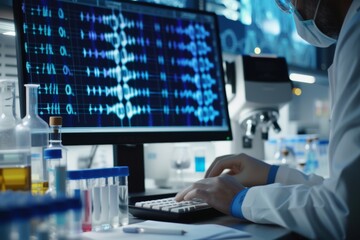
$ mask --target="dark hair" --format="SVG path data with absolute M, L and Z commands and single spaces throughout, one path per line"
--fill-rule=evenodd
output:
M 319 29 L 326 35 L 330 37 L 335 38 L 337 39 L 341 29 L 342 21 L 341 22 L 337 13 L 331 9 L 336 9 L 336 8 L 332 2 L 327 1 L 323 1 L 320 6 L 318 12 L 317 16 L 315 21 Z

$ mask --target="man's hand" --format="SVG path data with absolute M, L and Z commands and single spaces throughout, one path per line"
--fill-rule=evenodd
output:
M 175 197 L 176 201 L 189 200 L 196 198 L 201 199 L 216 209 L 226 214 L 230 215 L 231 213 L 230 209 L 233 199 L 237 193 L 244 189 L 244 187 L 236 178 L 226 174 L 216 177 L 206 178 L 194 183 L 183 191 L 178 193 Z
M 243 186 L 249 187 L 266 184 L 268 175 L 271 165 L 268 164 L 262 161 L 249 156 L 245 154 L 240 154 L 238 155 L 227 155 L 216 158 L 209 168 L 206 173 L 205 178 L 209 178 L 213 177 L 218 176 L 227 170 L 227 174 L 234 176 Z

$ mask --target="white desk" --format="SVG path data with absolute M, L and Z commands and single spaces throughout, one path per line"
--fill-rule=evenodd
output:
M 278 226 L 272 225 L 265 225 L 246 222 L 235 218 L 230 216 L 221 216 L 217 217 L 204 221 L 199 221 L 191 224 L 217 224 L 229 227 L 247 232 L 251 234 L 251 237 L 245 238 L 241 238 L 248 240 L 259 240 L 282 239 L 301 239 L 301 237 L 293 233 L 289 230 Z M 129 223 L 137 223 L 143 221 L 142 219 L 131 218 Z
M 231 216 L 219 216 L 203 221 L 194 222 L 191 224 L 217 224 L 229 227 L 247 232 L 251 234 L 252 236 L 248 238 L 241 238 L 244 239 L 268 240 L 271 239 L 302 239 L 302 237 L 294 233 L 287 229 L 275 225 L 271 225 L 257 224 L 235 218 Z M 166 194 L 174 190 L 160 189 L 148 190 L 145 194 L 141 194 L 141 196 L 145 195 Z M 130 224 L 140 222 L 145 220 L 142 219 L 138 219 L 130 216 Z M 137 197 L 137 194 L 132 195 Z

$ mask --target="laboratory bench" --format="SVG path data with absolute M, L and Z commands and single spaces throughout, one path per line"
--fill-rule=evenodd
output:
M 249 233 L 252 237 L 242 238 L 243 239 L 265 240 L 274 239 L 306 239 L 301 236 L 285 228 L 276 225 L 260 224 L 253 223 L 245 220 L 241 220 L 237 218 L 231 216 L 225 215 L 220 215 L 216 216 L 211 216 L 209 219 L 190 222 L 192 224 L 216 224 L 240 230 Z M 150 196 L 162 194 L 166 195 L 168 194 L 172 194 L 169 189 L 150 189 L 144 193 L 130 194 L 129 200 L 132 205 L 132 198 L 136 198 L 140 196 Z M 139 223 L 145 220 L 134 217 L 130 214 L 129 224 Z

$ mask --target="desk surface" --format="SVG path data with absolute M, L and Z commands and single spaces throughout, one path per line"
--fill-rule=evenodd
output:
M 252 239 L 257 240 L 272 239 L 293 239 L 298 236 L 289 230 L 275 225 L 271 225 L 257 224 L 235 218 L 231 216 L 220 216 L 216 217 L 213 217 L 209 220 L 205 220 L 192 223 L 193 224 L 217 224 L 229 227 L 247 232 L 253 235 L 249 238 L 241 238 L 244 239 Z M 160 190 L 151 190 L 141 194 L 142 196 L 147 195 L 168 194 L 170 190 Z M 145 221 L 142 219 L 138 219 L 130 216 L 130 224 Z
M 230 216 L 219 216 L 209 220 L 196 222 L 191 224 L 217 224 L 229 227 L 247 232 L 251 234 L 251 237 L 247 238 L 241 238 L 244 239 L 254 240 L 285 239 L 294 239 L 294 234 L 287 229 L 278 226 L 272 225 L 265 225 L 246 222 L 235 218 Z M 139 223 L 145 220 L 134 218 L 130 218 L 130 224 L 135 223 Z

